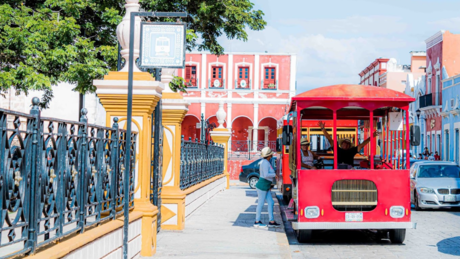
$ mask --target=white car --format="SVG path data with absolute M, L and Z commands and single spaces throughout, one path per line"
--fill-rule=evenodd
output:
M 416 210 L 428 208 L 460 207 L 460 168 L 455 162 L 431 161 L 415 162 L 410 168 L 411 196 L 411 203 L 414 204 Z

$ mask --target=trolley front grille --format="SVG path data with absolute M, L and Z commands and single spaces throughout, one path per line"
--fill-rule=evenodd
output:
M 377 195 L 377 189 L 375 185 L 372 181 L 366 180 L 339 180 L 334 183 L 332 187 L 332 204 L 335 209 L 339 211 L 371 211 L 376 207 L 378 198 Z

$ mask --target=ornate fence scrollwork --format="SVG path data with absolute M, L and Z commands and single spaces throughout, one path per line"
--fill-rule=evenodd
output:
M 181 145 L 181 156 L 180 160 L 181 164 L 180 171 L 180 188 L 183 190 L 223 173 L 224 167 L 224 146 L 211 142 L 198 141 L 198 138 L 194 141 L 190 138 L 188 141 L 184 140 L 184 136 L 182 136 Z
M 83 108 L 80 122 L 68 121 L 51 118 L 41 118 L 38 106 L 39 98 L 34 98 L 31 113 L 26 114 L 0 109 L 0 258 L 4 258 L 34 253 L 37 248 L 59 240 L 71 234 L 84 232 L 86 228 L 110 220 L 123 213 L 123 167 L 126 131 L 118 128 L 117 117 L 111 128 L 87 124 L 87 110 Z M 136 138 L 137 133 L 133 133 L 130 182 L 130 209 L 134 204 L 134 181 Z

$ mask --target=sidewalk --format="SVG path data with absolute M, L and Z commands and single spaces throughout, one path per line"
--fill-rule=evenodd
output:
M 259 229 L 252 227 L 255 219 L 257 196 L 256 191 L 246 186 L 232 186 L 227 190 L 218 194 L 187 218 L 184 231 L 162 231 L 158 234 L 157 243 L 157 252 L 153 258 L 168 258 L 172 257 L 179 258 L 236 258 L 240 259 L 247 258 L 290 258 L 290 247 L 282 224 L 280 228 Z M 278 202 L 274 195 L 275 205 L 275 219 L 279 224 L 283 223 Z M 265 205 L 261 222 L 268 223 L 267 205 Z

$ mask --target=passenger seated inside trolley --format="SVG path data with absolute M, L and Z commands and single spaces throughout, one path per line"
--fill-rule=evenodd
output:
M 370 143 L 371 138 L 369 137 L 355 148 L 352 142 L 349 138 L 344 138 L 340 140 L 337 150 L 337 158 L 339 166 L 339 169 L 351 169 L 354 165 L 354 161 L 355 155 L 359 153 L 364 147 Z M 332 147 L 334 145 L 334 141 L 325 128 L 324 122 L 320 121 L 318 125 L 329 142 Z M 378 136 L 378 132 L 374 130 L 373 136 L 374 138 Z

